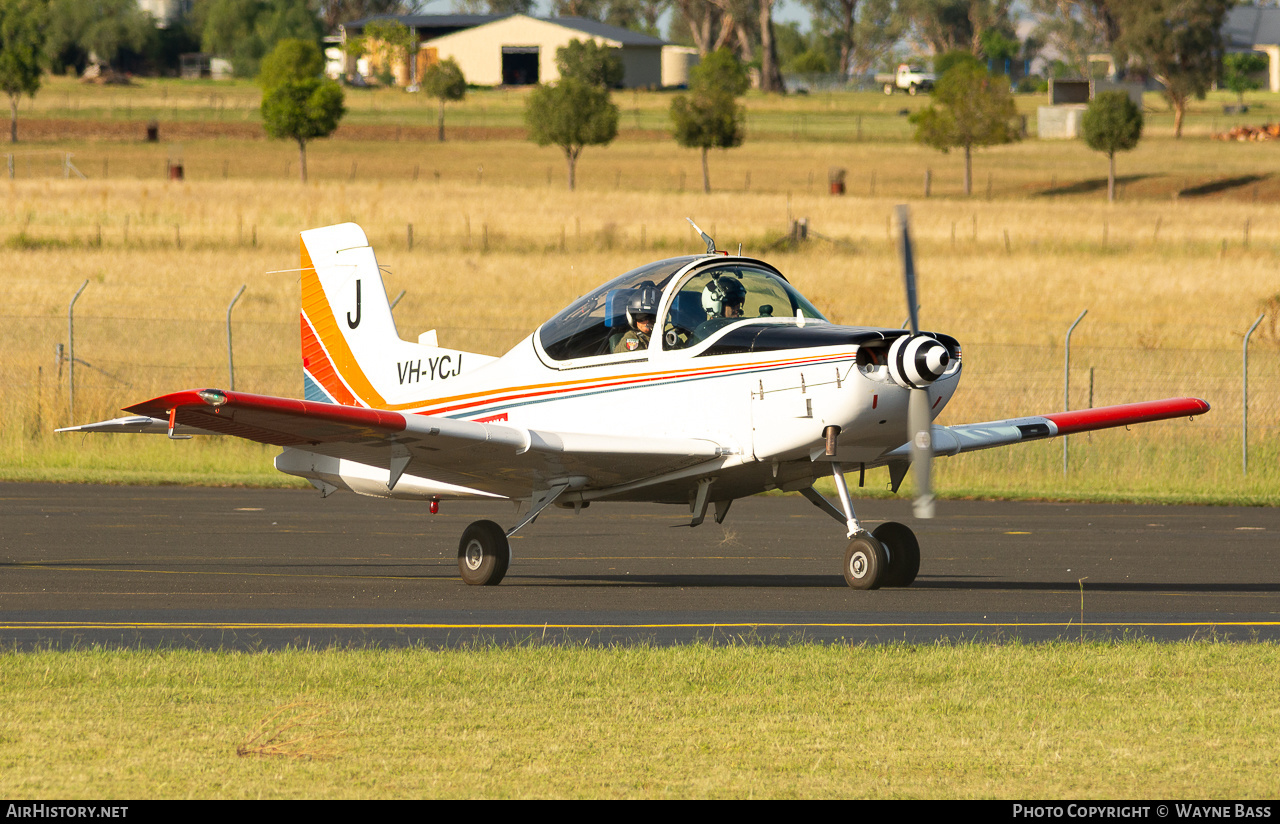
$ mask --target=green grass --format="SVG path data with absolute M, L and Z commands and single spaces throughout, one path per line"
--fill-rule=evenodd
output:
M 261 90 L 254 81 L 190 81 L 156 78 L 137 78 L 129 86 L 97 86 L 62 77 L 47 77 L 37 96 L 20 100 L 20 123 L 25 120 L 58 120 L 144 123 L 158 120 L 163 140 L 169 125 L 187 123 L 260 124 Z M 909 141 L 913 131 L 904 114 L 929 106 L 930 98 L 844 90 L 780 97 L 751 92 L 744 96 L 748 133 L 754 137 L 808 141 Z M 347 89 L 345 126 L 396 126 L 433 132 L 438 108 L 422 94 L 409 94 L 400 89 Z M 447 106 L 447 122 L 465 130 L 488 131 L 523 130 L 523 108 L 528 89 L 472 88 L 464 101 Z M 1245 94 L 1250 112 L 1226 114 L 1223 107 L 1237 105 L 1235 94 L 1215 91 L 1201 101 L 1191 101 L 1184 127 L 1186 137 L 1203 137 L 1239 124 L 1257 125 L 1280 116 L 1276 95 L 1264 91 Z M 615 91 L 613 99 L 620 109 L 622 129 L 665 134 L 670 131 L 669 108 L 676 91 Z M 1145 131 L 1148 136 L 1172 136 L 1174 114 L 1159 93 L 1148 93 L 1144 99 Z M 1015 94 L 1019 112 L 1027 116 L 1034 134 L 1037 108 L 1048 103 L 1045 94 Z
M 1130 642 L 1035 645 L 762 646 L 755 643 L 602 649 L 536 645 L 437 652 L 422 650 L 287 651 L 271 654 L 174 651 L 8 653 L 0 657 L 0 780 L 11 797 L 129 799 L 189 797 L 234 798 L 558 797 L 651 798 L 1132 798 L 1136 797 L 1273 798 L 1280 790 L 1280 712 L 1273 693 L 1280 652 L 1276 644 Z

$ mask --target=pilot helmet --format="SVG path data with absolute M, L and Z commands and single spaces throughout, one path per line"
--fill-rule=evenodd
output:
M 655 319 L 661 294 L 655 285 L 643 285 L 636 289 L 626 304 L 626 314 L 628 323 L 632 328 L 636 328 L 640 316 L 645 315 Z
M 726 275 L 721 275 L 712 279 L 703 290 L 702 301 L 703 309 L 707 312 L 709 319 L 723 316 L 725 306 L 732 306 L 741 307 L 746 300 L 746 290 L 740 279 Z

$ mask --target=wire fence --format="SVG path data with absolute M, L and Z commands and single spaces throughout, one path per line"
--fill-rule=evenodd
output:
M 231 321 L 233 348 L 229 353 L 226 319 L 206 320 L 79 316 L 75 317 L 75 409 L 70 408 L 69 359 L 66 316 L 0 316 L 0 345 L 6 353 L 0 372 L 6 428 L 20 422 L 29 437 L 39 437 L 58 426 L 115 416 L 126 405 L 180 389 L 229 386 L 231 362 L 239 391 L 297 397 L 303 395 L 298 322 Z M 1244 386 L 1241 348 L 1146 348 L 1136 345 L 1072 345 L 1069 407 L 1078 409 L 1178 396 L 1202 397 L 1214 410 L 1196 423 L 1196 435 L 1224 443 L 1241 440 Z M 1064 344 L 1012 344 L 963 341 L 964 372 L 958 391 L 939 423 L 960 423 L 1058 411 L 1063 407 Z M 1255 341 L 1249 355 L 1249 441 L 1260 445 L 1280 438 L 1280 346 Z M 522 329 L 489 330 L 498 338 L 517 339 Z M 442 342 L 448 342 L 464 329 L 439 328 Z

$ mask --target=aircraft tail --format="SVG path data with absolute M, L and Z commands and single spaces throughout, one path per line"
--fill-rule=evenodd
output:
M 305 400 L 375 408 L 406 408 L 443 388 L 435 385 L 490 362 L 493 358 L 404 341 L 398 335 L 377 261 L 362 228 L 352 223 L 301 232 L 301 334 Z

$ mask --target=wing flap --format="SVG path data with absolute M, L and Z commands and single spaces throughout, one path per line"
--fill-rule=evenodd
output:
M 531 489 L 545 488 L 550 480 L 571 476 L 586 477 L 588 487 L 598 488 L 633 482 L 721 457 L 727 450 L 707 439 L 650 437 L 532 430 L 509 426 L 219 390 L 191 390 L 163 396 L 130 407 L 126 410 L 151 420 L 168 421 L 171 409 L 175 423 L 191 429 L 235 436 L 262 443 L 294 448 L 378 467 L 391 473 L 406 472 L 421 477 L 507 496 L 527 496 Z

